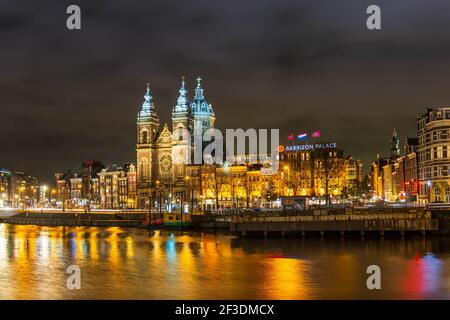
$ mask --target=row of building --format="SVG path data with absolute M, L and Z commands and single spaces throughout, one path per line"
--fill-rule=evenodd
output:
M 15 207 L 17 208 L 22 207 L 37 206 L 42 202 L 42 198 L 45 197 L 46 188 L 41 188 L 38 178 L 28 174 L 20 172 L 16 172 L 2 168 L 0 168 L 0 208 L 11 207 Z
M 420 205 L 438 203 L 450 203 L 450 107 L 429 109 L 423 114 L 417 116 L 417 138 L 405 138 L 403 152 L 400 151 L 400 142 L 395 129 L 391 142 L 391 153 L 389 158 L 378 157 L 371 165 L 371 182 L 375 196 L 379 199 L 391 202 L 404 202 L 415 203 Z
M 92 206 L 107 209 L 141 208 L 156 207 L 166 210 L 177 210 L 184 205 L 194 210 L 240 207 L 265 206 L 275 202 L 282 196 L 299 196 L 324 197 L 330 202 L 357 192 L 362 185 L 362 163 L 350 157 L 345 157 L 343 151 L 338 149 L 335 143 L 280 147 L 278 172 L 269 172 L 263 163 L 257 163 L 246 161 L 213 166 L 205 164 L 190 164 L 184 157 L 192 148 L 192 141 L 182 138 L 174 138 L 174 133 L 184 129 L 194 136 L 214 127 L 215 117 L 212 105 L 206 101 L 200 78 L 198 77 L 192 101 L 188 97 L 188 92 L 183 78 L 176 103 L 172 108 L 172 123 L 171 128 L 166 124 L 161 127 L 159 117 L 148 85 L 143 103 L 137 117 L 136 156 L 136 165 L 114 166 L 105 167 L 99 161 L 87 161 L 83 163 L 81 175 L 70 172 L 56 174 L 57 196 L 57 204 L 66 207 Z
M 51 202 L 60 207 L 65 208 L 91 208 L 114 209 L 131 209 L 136 208 L 136 170 L 134 165 L 129 163 L 122 166 L 112 165 L 105 166 L 99 161 L 90 160 L 82 162 L 81 173 L 75 173 L 70 170 L 64 173 L 55 173 L 55 179 L 56 189 L 52 189 L 52 197 Z
M 187 210 L 201 211 L 222 208 L 261 207 L 280 205 L 280 196 L 304 196 L 328 199 L 335 202 L 362 196 L 358 191 L 362 184 L 362 163 L 349 156 L 345 157 L 342 150 L 334 148 L 304 152 L 298 151 L 280 153 L 280 166 L 278 172 L 270 173 L 260 164 L 225 164 L 218 166 L 206 165 L 187 165 L 182 188 L 173 180 L 157 180 L 149 198 L 141 200 L 139 205 L 137 173 L 134 164 L 126 164 L 122 166 L 110 165 L 105 167 L 100 161 L 83 161 L 81 173 L 68 172 L 55 174 L 56 188 L 51 190 L 50 202 L 59 207 L 70 208 L 127 209 L 148 208 L 150 202 L 153 208 L 159 208 L 164 211 L 178 210 L 183 204 Z
M 162 125 L 148 85 L 141 108 L 137 115 L 136 129 L 136 162 L 120 166 L 112 165 L 105 166 L 99 161 L 84 161 L 79 173 L 69 171 L 55 174 L 57 188 L 50 190 L 51 204 L 65 208 L 77 208 L 82 207 L 112 209 L 157 208 L 169 211 L 184 209 L 190 211 L 208 210 L 221 208 L 258 207 L 276 205 L 282 197 L 301 196 L 328 203 L 359 199 L 412 202 L 422 204 L 436 202 L 450 202 L 449 172 L 450 124 L 450 108 L 431 109 L 418 117 L 418 138 L 405 139 L 403 151 L 400 151 L 400 141 L 395 130 L 391 142 L 391 156 L 386 158 L 379 157 L 372 164 L 368 182 L 363 174 L 361 161 L 346 155 L 335 143 L 316 140 L 311 144 L 279 146 L 277 159 L 279 165 L 277 171 L 267 170 L 267 163 L 236 160 L 251 159 L 250 155 L 237 155 L 231 162 L 220 165 L 210 165 L 206 163 L 193 164 L 186 158 L 194 148 L 192 140 L 177 132 L 187 132 L 192 136 L 202 135 L 208 130 L 214 128 L 216 118 L 213 107 L 206 99 L 200 78 L 197 78 L 193 99 L 189 99 L 185 81 L 182 80 L 178 97 L 172 109 L 171 125 Z

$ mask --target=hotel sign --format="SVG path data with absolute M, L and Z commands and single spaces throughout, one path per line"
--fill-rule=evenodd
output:
M 301 151 L 309 151 L 321 149 L 336 149 L 337 147 L 337 143 L 335 142 L 332 142 L 328 143 L 321 143 L 311 144 L 297 145 L 285 146 L 284 149 L 286 152 Z

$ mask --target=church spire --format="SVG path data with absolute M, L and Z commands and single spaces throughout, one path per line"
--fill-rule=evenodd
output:
M 209 115 L 214 116 L 214 112 L 211 104 L 208 103 L 205 98 L 204 94 L 204 90 L 201 85 L 202 78 L 198 77 L 197 80 L 197 86 L 195 89 L 194 99 L 192 103 L 191 104 L 191 110 L 194 115 L 197 114 Z
M 189 111 L 187 95 L 187 91 L 185 87 L 185 79 L 186 78 L 182 77 L 181 88 L 180 86 L 179 92 L 180 94 L 177 100 L 177 105 L 175 106 L 173 111 L 176 112 L 184 112 Z
M 150 92 L 150 85 L 151 84 L 147 83 L 146 94 L 145 92 L 144 98 L 144 102 L 143 102 L 141 110 L 138 115 L 140 117 L 149 117 L 154 110 L 153 98 Z
M 400 152 L 398 135 L 395 128 L 394 129 L 391 141 L 391 158 L 396 158 L 400 156 Z
M 195 90 L 195 94 L 194 99 L 203 100 L 204 98 L 203 92 L 203 88 L 201 86 L 201 80 L 202 80 L 199 76 L 197 79 L 197 86 Z

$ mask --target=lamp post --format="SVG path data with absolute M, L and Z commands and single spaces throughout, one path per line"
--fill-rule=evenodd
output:
M 180 231 L 182 231 L 183 213 L 184 206 L 183 201 L 187 194 L 188 184 L 190 177 L 189 176 L 185 176 L 185 185 L 184 192 L 181 193 L 180 198 Z M 188 212 L 189 214 L 189 210 L 188 208 Z
M 50 193 L 50 202 L 52 206 L 53 204 L 53 198 L 57 191 L 56 189 L 52 189 Z
M 152 203 L 153 197 L 151 187 L 149 190 L 148 202 L 149 200 L 149 209 L 148 207 L 149 212 L 150 226 L 151 226 L 153 220 L 152 211 Z
M 26 189 L 26 188 L 22 186 L 23 187 L 19 187 L 18 202 L 19 200 L 19 206 L 20 208 L 21 204 L 22 206 L 22 209 L 25 209 L 25 205 L 23 203 L 23 206 L 22 203 L 22 191 L 25 191 Z
M 48 187 L 49 186 L 43 185 L 42 188 L 42 194 L 43 192 L 41 199 L 41 206 L 45 206 L 46 200 L 47 200 L 46 198 Z
M 161 192 L 161 188 L 159 179 L 158 181 L 157 179 L 156 184 L 158 193 L 158 197 L 159 213 L 160 218 L 162 214 L 162 213 Z

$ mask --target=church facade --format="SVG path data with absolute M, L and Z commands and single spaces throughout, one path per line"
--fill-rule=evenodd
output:
M 193 97 L 190 102 L 184 78 L 183 78 L 176 103 L 172 109 L 171 125 L 165 124 L 161 126 L 160 119 L 148 84 L 141 109 L 137 116 L 137 139 L 136 150 L 137 156 L 138 204 L 139 208 L 146 208 L 157 199 L 159 193 L 163 192 L 169 196 L 169 202 L 175 203 L 175 195 L 185 193 L 186 179 L 189 175 L 187 168 L 193 145 L 190 137 L 198 134 L 202 135 L 205 130 L 214 127 L 215 117 L 212 105 L 208 103 L 205 97 L 200 78 L 198 78 Z

